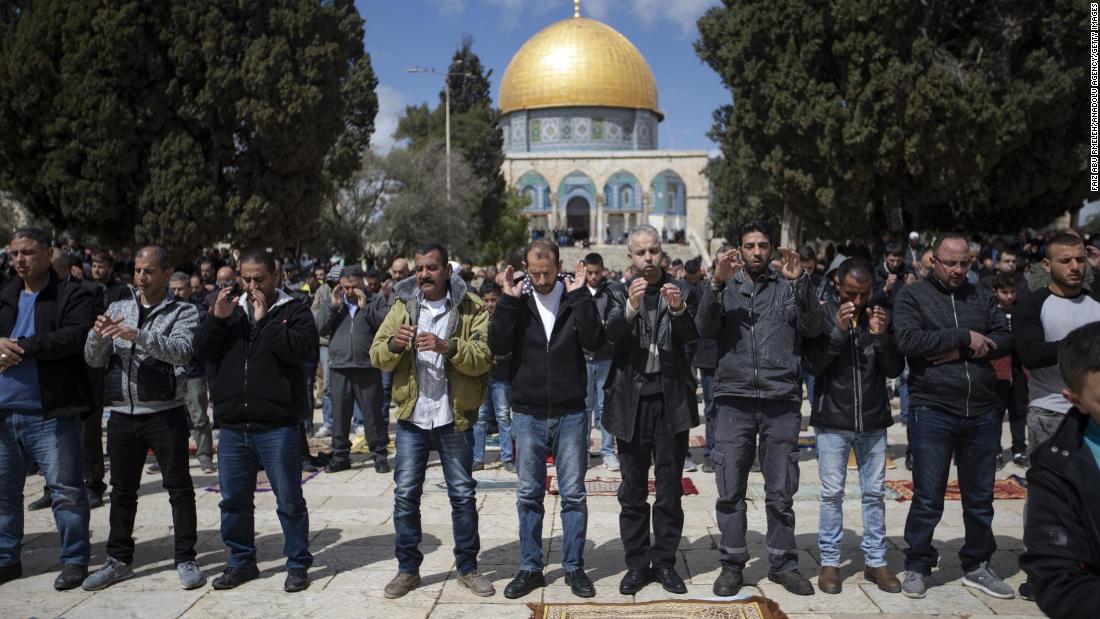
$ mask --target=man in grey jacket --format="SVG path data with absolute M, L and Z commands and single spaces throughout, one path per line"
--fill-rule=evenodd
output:
M 723 570 L 714 583 L 713 592 L 720 596 L 736 595 L 743 583 L 742 571 L 749 558 L 746 540 L 746 485 L 759 437 L 760 461 L 765 482 L 769 579 L 797 595 L 813 595 L 813 585 L 799 573 L 794 533 L 793 495 L 798 485 L 797 440 L 801 425 L 800 339 L 818 336 L 823 328 L 822 314 L 809 277 L 795 251 L 781 248 L 782 261 L 780 270 L 771 270 L 772 239 L 767 223 L 755 220 L 740 227 L 737 248 L 720 255 L 711 284 L 705 288 L 696 317 L 700 337 L 717 339 L 719 348 L 715 392 L 716 422 L 715 447 L 711 454 L 716 469 L 719 497 L 716 503 L 717 521 L 721 531 L 720 554 Z
M 914 494 L 905 528 L 907 574 L 901 586 L 905 596 L 923 599 L 927 590 L 926 580 L 940 559 L 931 539 L 943 513 L 944 499 L 952 458 L 957 460 L 966 536 L 959 555 L 964 573 L 963 584 L 998 598 L 1014 598 L 1013 590 L 989 568 L 989 561 L 997 547 L 992 529 L 996 456 L 1000 451 L 1001 424 L 997 412 L 1001 404 L 990 359 L 1011 353 L 1012 337 L 1005 318 L 991 295 L 982 294 L 968 280 L 968 242 L 956 233 L 939 238 L 933 249 L 933 273 L 926 279 L 901 290 L 894 304 L 897 349 L 907 357 L 909 368 L 909 434 L 914 463 Z
M 98 319 L 86 339 L 84 357 L 90 367 L 106 367 L 105 401 L 112 412 L 107 427 L 107 451 L 111 464 L 110 530 L 107 545 L 107 563 L 83 582 L 84 590 L 100 590 L 133 576 L 134 528 L 142 471 L 148 449 L 152 449 L 163 475 L 163 487 L 168 491 L 172 510 L 175 545 L 175 561 L 182 588 L 193 589 L 206 583 L 195 557 L 197 533 L 195 496 L 188 466 L 189 418 L 184 399 L 182 368 L 190 362 L 193 355 L 193 339 L 200 319 L 196 307 L 169 294 L 168 281 L 172 271 L 166 251 L 159 246 L 146 246 L 135 255 L 134 278 L 138 297 L 114 302 Z
M 316 321 L 320 336 L 330 338 L 329 347 L 330 390 L 333 413 L 332 443 L 333 455 L 327 470 L 331 473 L 348 470 L 350 466 L 350 433 L 354 402 L 358 403 L 363 412 L 369 447 L 373 455 L 376 473 L 389 473 L 391 469 L 387 461 L 388 431 L 382 417 L 382 380 L 380 370 L 372 366 L 369 356 L 371 343 L 388 310 L 380 296 L 371 295 L 364 285 L 364 271 L 359 267 L 354 265 L 343 268 L 339 285 L 333 288 L 330 305 L 322 307 Z

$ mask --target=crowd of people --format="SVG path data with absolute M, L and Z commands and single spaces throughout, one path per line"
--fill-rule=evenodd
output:
M 1100 606 L 1100 507 L 1091 491 L 1100 481 L 1100 304 L 1094 283 L 1100 250 L 1074 230 L 986 242 L 953 233 L 858 243 L 779 249 L 766 222 L 751 221 L 704 267 L 702 259 L 670 262 L 661 245 L 667 235 L 645 224 L 629 230 L 627 272 L 611 273 L 598 253 L 564 270 L 556 243 L 537 237 L 524 250 L 522 264 L 481 269 L 453 261 L 443 245 L 425 244 L 380 272 L 373 263 L 212 249 L 178 270 L 162 246 L 107 252 L 54 241 L 40 228 L 18 229 L 2 257 L 0 289 L 0 583 L 20 578 L 24 508 L 53 508 L 63 566 L 54 587 L 99 590 L 133 576 L 134 529 L 141 478 L 151 449 L 171 504 L 177 573 L 184 589 L 207 583 L 196 557 L 197 522 L 188 443 L 194 438 L 198 467 L 219 477 L 222 538 L 230 558 L 211 586 L 228 590 L 257 577 L 253 495 L 261 468 L 272 485 L 285 542 L 287 593 L 309 587 L 309 512 L 301 487 L 302 471 L 338 474 L 352 468 L 353 435 L 361 432 L 375 472 L 394 475 L 394 549 L 399 571 L 383 592 L 395 599 L 420 586 L 421 499 L 431 450 L 438 453 L 452 510 L 458 583 L 480 597 L 495 595 L 494 585 L 477 570 L 480 544 L 474 472 L 487 467 L 486 443 L 498 433 L 500 467 L 518 476 L 519 570 L 503 594 L 515 599 L 545 585 L 542 535 L 548 461 L 553 463 L 560 494 L 565 582 L 582 599 L 596 594 L 583 562 L 588 518 L 584 479 L 592 457 L 621 476 L 619 523 L 626 569 L 618 590 L 628 596 L 655 582 L 674 595 L 688 591 L 675 565 L 684 525 L 682 475 L 697 468 L 689 452 L 689 431 L 705 423 L 704 472 L 715 472 L 721 572 L 713 586 L 715 596 L 736 595 L 748 560 L 746 491 L 751 470 L 764 476 L 768 578 L 796 595 L 813 595 L 816 587 L 798 568 L 794 511 L 803 398 L 808 398 L 821 484 L 817 591 L 839 594 L 845 480 L 849 469 L 859 471 L 864 577 L 883 591 L 923 598 L 940 555 L 933 544 L 952 462 L 957 466 L 966 536 L 959 553 L 965 585 L 1000 599 L 1017 595 L 992 568 L 995 476 L 1008 459 L 1030 470 L 1022 566 L 1029 579 L 1018 592 L 1052 616 L 1076 616 Z M 892 392 L 897 391 L 915 492 L 905 524 L 905 572 L 897 575 L 886 560 L 885 485 Z M 104 504 L 103 415 L 110 474 L 107 561 L 90 573 L 89 511 Z M 44 476 L 45 496 L 23 506 L 25 477 Z M 331 453 L 310 454 L 309 437 L 330 439 Z M 1000 446 L 1006 416 L 1011 440 L 1007 455 Z M 390 426 L 395 427 L 396 454 L 389 454 Z M 649 504 L 650 469 L 657 492 Z

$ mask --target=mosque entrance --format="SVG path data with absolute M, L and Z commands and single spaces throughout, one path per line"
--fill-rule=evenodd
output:
M 590 210 L 590 205 L 587 199 L 578 196 L 569 199 L 566 208 L 566 227 L 572 229 L 572 241 L 578 241 L 589 239 Z

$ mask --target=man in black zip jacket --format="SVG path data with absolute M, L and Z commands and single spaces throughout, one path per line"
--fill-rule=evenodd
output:
M 1026 549 L 1020 558 L 1020 564 L 1034 586 L 1037 603 L 1042 611 L 1054 619 L 1093 618 L 1100 607 L 1100 494 L 1096 493 L 1100 485 L 1100 323 L 1093 323 L 1073 330 L 1058 346 L 1058 364 L 1066 386 L 1063 393 L 1072 404 L 1063 422 L 1052 437 L 1034 449 L 1030 468 L 1027 474 L 1029 503 L 1025 516 L 1024 538 Z
M 301 449 L 299 426 L 306 407 L 306 384 L 302 364 L 317 353 L 319 338 L 310 309 L 278 289 L 274 259 L 264 251 L 246 252 L 240 259 L 243 293 L 237 299 L 231 286 L 218 291 L 211 318 L 203 322 L 195 339 L 196 357 L 212 366 L 211 398 L 215 422 L 220 427 L 219 450 L 219 481 L 221 489 L 221 535 L 229 550 L 228 567 L 213 583 L 214 589 L 230 589 L 257 577 L 253 499 L 258 469 L 262 463 L 275 495 L 284 539 L 287 573 L 284 589 L 288 592 L 302 591 L 309 586 L 307 571 L 314 559 L 309 551 L 309 527 L 307 507 L 301 489 Z
M 994 513 L 993 492 L 1001 432 L 997 411 L 1001 403 L 990 358 L 1011 354 L 1012 337 L 1003 313 L 998 309 L 992 296 L 981 293 L 968 280 L 968 242 L 957 234 L 941 236 L 934 247 L 932 275 L 899 291 L 894 307 L 894 321 L 897 346 L 909 363 L 909 434 L 914 464 L 913 472 L 914 494 L 905 528 L 907 573 L 903 582 L 903 593 L 916 599 L 926 596 L 926 580 L 939 558 L 931 540 L 942 516 L 944 497 L 953 455 L 957 458 L 966 540 L 959 554 L 965 574 L 963 584 L 999 598 L 1014 598 L 1013 591 L 987 565 L 997 545 L 991 527 Z
M 760 443 L 760 462 L 765 481 L 769 578 L 796 595 L 813 595 L 813 585 L 799 573 L 795 542 L 793 497 L 798 485 L 798 437 L 801 427 L 800 345 L 802 338 L 820 335 L 823 317 L 809 277 L 795 251 L 781 248 L 782 269 L 769 268 L 773 249 L 768 224 L 755 220 L 740 227 L 737 248 L 720 255 L 712 282 L 705 288 L 696 319 L 700 337 L 716 338 L 719 347 L 715 389 L 716 443 L 712 453 L 719 493 L 716 508 L 721 537 L 719 548 L 723 570 L 713 585 L 715 596 L 736 595 L 743 583 L 742 571 L 749 559 L 746 537 L 747 522 L 745 496 L 758 438 Z
M 605 343 L 605 333 L 590 292 L 584 289 L 584 263 L 579 263 L 574 280 L 559 281 L 560 265 L 558 246 L 542 238 L 527 246 L 525 263 L 531 290 L 525 295 L 523 286 L 513 282 L 513 268 L 506 269 L 503 293 L 491 320 L 488 337 L 490 350 L 497 356 L 510 354 L 510 391 L 513 414 L 512 430 L 517 446 L 519 486 L 517 496 L 521 561 L 520 572 L 506 588 L 504 596 L 515 599 L 545 585 L 543 574 L 542 531 L 547 455 L 553 451 L 559 484 L 563 530 L 563 570 L 575 596 L 592 598 L 596 590 L 582 568 L 587 522 L 587 508 L 584 481 L 588 457 L 589 427 L 586 405 L 587 371 L 584 350 L 597 350 Z
M 806 368 L 815 378 L 812 397 L 816 403 L 810 421 L 815 430 L 821 491 L 819 538 L 822 568 L 818 580 L 818 589 L 829 594 L 841 593 L 841 541 L 844 529 L 843 512 L 848 455 L 854 448 L 859 472 L 863 526 L 864 578 L 886 592 L 898 593 L 901 583 L 888 567 L 885 516 L 886 432 L 893 422 L 886 379 L 899 376 L 905 364 L 888 330 L 888 314 L 882 306 L 871 307 L 873 276 L 870 264 L 858 257 L 844 260 L 837 270 L 838 298 L 828 300 L 823 309 L 827 318 L 832 317 L 825 334 L 808 341 L 802 354 Z
M 364 287 L 364 271 L 356 264 L 342 269 L 339 284 L 333 288 L 330 303 L 324 304 L 315 320 L 320 335 L 329 338 L 329 379 L 332 409 L 332 439 L 333 455 L 326 471 L 333 473 L 350 469 L 350 435 L 354 406 L 357 402 L 363 414 L 368 444 L 373 456 L 375 471 L 381 474 L 390 472 L 387 448 L 389 442 L 388 429 L 383 417 L 382 373 L 370 362 L 369 351 L 377 330 L 385 318 L 389 308 L 382 296 L 373 294 Z
M 60 557 L 63 567 L 53 586 L 63 591 L 79 586 L 86 576 L 90 557 L 88 501 L 84 486 L 81 441 L 81 418 L 90 414 L 91 388 L 82 354 L 85 337 L 94 319 L 94 297 L 86 287 L 61 280 L 50 267 L 53 252 L 48 234 L 38 228 L 25 228 L 15 231 L 9 247 L 16 275 L 0 290 L 0 492 L 0 584 L 22 576 L 21 551 L 24 511 L 22 499 L 27 468 L 32 460 L 37 464 L 52 495 L 52 507 L 60 538 Z
M 621 509 L 619 521 L 627 568 L 620 584 L 620 593 L 631 596 L 655 580 L 669 593 L 684 594 L 688 589 L 674 567 L 683 529 L 684 513 L 681 505 L 683 469 L 688 449 L 688 431 L 699 423 L 694 379 L 685 349 L 697 339 L 697 330 L 685 300 L 691 289 L 685 281 L 675 279 L 660 267 L 662 251 L 659 231 L 643 224 L 630 230 L 627 247 L 629 258 L 639 275 L 630 282 L 628 290 L 614 289 L 609 296 L 609 316 L 605 327 L 608 340 L 614 347 L 614 356 L 606 387 L 605 427 L 617 438 L 623 480 L 617 493 Z M 657 494 L 652 509 L 652 533 L 648 492 L 648 471 L 653 463 Z

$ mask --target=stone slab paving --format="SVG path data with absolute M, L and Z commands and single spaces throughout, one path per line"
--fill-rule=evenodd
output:
M 53 591 L 52 582 L 59 568 L 57 538 L 50 512 L 27 512 L 23 563 L 28 577 L 0 586 L 0 617 L 174 618 L 179 617 L 315 617 L 448 618 L 489 616 L 496 619 L 529 617 L 528 602 L 577 602 L 565 584 L 560 564 L 562 548 L 558 498 L 547 496 L 544 528 L 547 587 L 519 600 L 505 600 L 501 591 L 518 569 L 519 549 L 513 477 L 493 463 L 475 476 L 483 483 L 478 495 L 481 540 L 480 569 L 497 587 L 497 596 L 481 599 L 457 585 L 449 507 L 440 467 L 434 463 L 428 470 L 422 509 L 424 525 L 422 587 L 399 600 L 385 600 L 381 590 L 397 570 L 392 547 L 392 475 L 379 475 L 361 464 L 344 473 L 317 476 L 303 486 L 309 506 L 315 564 L 307 593 L 283 594 L 282 538 L 271 493 L 256 495 L 256 522 L 260 578 L 233 591 L 180 591 L 173 566 L 170 506 L 158 475 L 145 474 L 136 527 L 135 578 L 98 593 Z M 850 491 L 845 503 L 843 593 L 796 597 L 768 581 L 763 539 L 766 523 L 762 494 L 751 490 L 748 512 L 752 561 L 747 567 L 745 594 L 770 596 L 794 619 L 842 617 L 1026 617 L 1042 615 L 1034 604 L 1020 600 L 997 600 L 963 587 L 957 553 L 964 537 L 959 501 L 948 501 L 935 541 L 943 556 L 927 598 L 920 601 L 882 592 L 863 579 L 859 547 L 860 513 L 858 494 Z M 714 516 L 715 485 L 712 474 L 689 473 L 701 494 L 682 499 L 687 518 L 677 566 L 688 583 L 690 598 L 713 599 L 711 587 L 720 570 L 717 547 L 720 534 Z M 634 596 L 620 596 L 617 585 L 625 569 L 618 532 L 618 504 L 615 497 L 590 497 L 586 566 L 602 602 L 652 601 L 672 597 L 653 584 Z M 216 482 L 216 475 L 204 475 L 192 467 L 196 487 L 199 527 L 198 557 L 209 579 L 224 567 L 225 551 L 219 536 L 218 493 L 205 490 Z M 992 566 L 1014 586 L 1024 580 L 1016 562 L 1022 549 L 1022 501 L 997 501 L 994 525 L 998 547 Z M 819 568 L 816 534 L 819 504 L 814 500 L 795 501 L 800 570 L 814 578 Z M 890 565 L 901 570 L 904 526 L 909 503 L 887 503 Z M 106 508 L 92 512 L 93 568 L 102 563 L 108 529 Z M 909 479 L 901 460 L 905 429 L 896 424 L 888 434 L 899 460 L 887 479 Z M 812 452 L 800 454 L 801 480 L 817 483 L 817 463 Z M 26 503 L 40 495 L 42 481 L 35 476 L 27 480 Z M 589 476 L 613 477 L 593 458 Z M 1010 463 L 998 476 L 1023 472 Z M 749 486 L 763 484 L 762 476 L 753 473 Z M 702 449 L 692 449 L 696 462 L 702 462 Z M 851 490 L 859 482 L 853 473 L 848 479 Z

